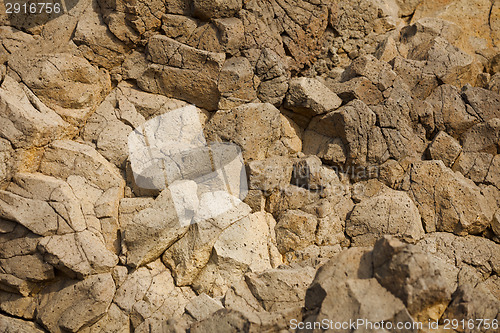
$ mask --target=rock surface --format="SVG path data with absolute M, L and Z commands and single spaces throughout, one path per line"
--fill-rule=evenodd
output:
M 476 0 L 114 0 L 71 0 L 36 7 L 37 13 L 8 1 L 0 2 L 0 332 L 321 332 L 391 332 L 388 324 L 407 323 L 404 332 L 445 332 L 445 321 L 499 320 L 500 287 L 500 1 Z M 363 319 L 386 327 L 335 327 L 335 323 L 357 321 Z M 476 332 L 466 327 L 452 331 Z

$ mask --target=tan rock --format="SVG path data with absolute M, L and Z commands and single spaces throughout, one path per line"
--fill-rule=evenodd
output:
M 436 136 L 429 146 L 428 149 L 431 159 L 436 160 L 442 160 L 446 167 L 450 167 L 453 165 L 461 152 L 462 148 L 458 142 L 452 137 L 444 132 L 440 131 Z
M 300 250 L 315 242 L 315 230 L 316 232 L 318 222 L 315 216 L 312 215 L 299 210 L 288 210 L 282 214 L 281 214 L 276 225 L 276 234 L 277 246 L 281 254 L 284 254 L 289 251 Z
M 0 315 L 0 332 L 27 332 L 40 333 L 45 332 L 39 326 L 31 322 L 23 321 L 25 320 L 10 317 L 4 315 Z
M 46 106 L 25 86 L 14 81 L 10 76 L 6 76 L 0 87 L 0 120 L 2 124 L 0 132 L 2 137 L 6 138 L 16 148 L 20 148 L 45 145 L 54 140 L 73 136 L 76 129 L 67 123 L 57 114 Z
M 63 332 L 65 331 L 76 332 L 85 327 L 90 325 L 105 314 L 111 303 L 115 290 L 115 286 L 112 278 L 110 274 L 98 274 L 90 277 L 82 281 L 66 280 L 60 281 L 46 287 L 38 296 L 37 319 L 45 327 L 53 332 Z
M 280 156 L 270 157 L 264 160 L 259 160 L 248 162 L 249 182 L 249 188 L 259 190 L 266 192 L 270 192 L 276 189 L 281 189 L 290 183 L 293 167 L 292 162 L 289 158 Z
M 221 70 L 218 80 L 218 88 L 221 94 L 221 99 L 219 102 L 218 109 L 228 109 L 249 102 L 257 100 L 255 80 L 253 69 L 247 58 L 241 57 L 232 57 L 225 62 Z
M 18 173 L 14 178 L 14 182 L 10 184 L 6 191 L 0 191 L 1 201 L 0 200 L 1 212 L 1 216 L 6 219 L 18 222 L 35 233 L 44 236 L 56 234 L 61 235 L 78 231 L 82 231 L 87 227 L 85 219 L 82 213 L 80 203 L 69 185 L 64 181 L 51 177 L 39 174 Z M 36 207 L 35 211 L 32 207 Z
M 42 102 L 55 111 L 64 119 L 74 125 L 82 126 L 91 114 L 104 98 L 111 88 L 109 74 L 104 70 L 100 70 L 90 64 L 83 58 L 62 53 L 51 55 L 32 57 L 20 57 L 9 64 Z
M 425 161 L 414 163 L 409 171 L 409 183 L 403 187 L 409 189 L 409 194 L 415 202 L 420 212 L 426 232 L 441 231 L 452 232 L 459 235 L 474 234 L 480 233 L 489 225 L 493 214 L 488 207 L 486 200 L 476 185 L 471 181 L 445 167 L 442 161 Z
M 363 200 L 355 206 L 350 217 L 346 222 L 346 232 L 352 239 L 353 245 L 358 246 L 372 246 L 378 238 L 385 234 L 393 235 L 411 242 L 415 242 L 422 238 L 424 234 L 420 216 L 418 209 L 408 195 L 403 192 L 391 190 L 386 190 L 382 194 Z
M 225 58 L 225 54 L 203 51 L 182 44 L 165 36 L 157 35 L 150 38 L 148 45 L 148 59 L 153 62 L 142 76 L 138 80 L 138 84 L 141 89 L 154 93 L 185 100 L 198 106 L 211 110 L 217 109 L 220 93 L 217 86 L 218 75 L 224 63 Z M 203 68 L 202 75 L 200 75 L 200 65 Z M 164 52 L 165 49 L 170 50 L 168 54 Z
M 462 152 L 452 167 L 452 171 L 457 171 L 461 173 L 466 177 L 477 183 L 484 183 L 491 165 L 493 159 L 493 155 L 483 152 Z
M 227 17 L 231 17 L 235 15 L 242 7 L 242 0 L 232 0 L 228 1 L 218 0 L 214 1 L 200 0 L 195 0 L 193 4 L 194 15 L 202 19 L 207 20 L 213 18 Z
M 67 274 L 71 278 L 83 279 L 92 274 L 104 273 L 110 271 L 118 262 L 118 258 L 106 248 L 103 240 L 93 233 L 87 230 L 72 234 L 51 236 L 43 238 L 38 245 L 39 251 L 44 254 L 45 261 Z
M 494 118 L 485 122 L 477 124 L 472 127 L 466 132 L 462 135 L 461 140 L 464 152 L 485 152 L 494 155 L 497 153 L 499 145 L 500 135 L 500 118 Z
M 301 77 L 290 80 L 285 105 L 288 108 L 300 114 L 310 117 L 332 111 L 336 109 L 341 105 L 342 101 L 337 95 L 332 92 L 318 80 L 310 78 Z

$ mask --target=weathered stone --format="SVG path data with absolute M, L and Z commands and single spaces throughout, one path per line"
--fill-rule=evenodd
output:
M 35 316 L 36 302 L 35 297 L 24 297 L 20 295 L 8 292 L 0 291 L 0 309 L 6 313 L 12 316 L 29 320 L 33 320 Z
M 205 292 L 215 296 L 223 295 L 230 286 L 240 280 L 247 271 L 259 273 L 282 264 L 281 256 L 276 247 L 275 227 L 276 223 L 271 214 L 263 212 L 257 212 L 241 219 L 230 226 L 222 232 L 217 240 L 214 244 L 211 258 L 194 283 L 194 287 L 197 292 Z
M 293 168 L 292 161 L 285 157 L 278 156 L 276 157 L 271 157 L 264 160 L 259 160 L 248 163 L 249 183 L 249 188 L 260 190 L 266 192 L 270 192 L 276 189 L 281 189 L 290 183 Z
M 195 295 L 193 291 L 187 287 L 176 287 L 172 278 L 170 271 L 165 268 L 161 262 L 158 260 L 139 268 L 129 275 L 116 292 L 114 301 L 123 312 L 130 317 L 131 325 L 134 330 L 141 332 L 150 326 L 154 330 L 161 326 L 164 321 L 176 315 L 182 314 L 186 305 Z
M 51 144 L 46 150 L 40 166 L 40 172 L 66 180 L 70 175 L 79 175 L 103 190 L 107 190 L 113 187 L 124 187 L 124 181 L 117 168 L 110 163 L 91 147 L 84 144 L 66 140 L 60 140 Z M 92 170 L 101 170 L 97 174 Z
M 76 26 L 74 33 L 73 42 L 76 43 L 81 54 L 94 65 L 100 66 L 110 70 L 119 65 L 124 61 L 125 57 L 129 50 L 126 45 L 112 34 L 105 25 L 99 14 L 99 9 L 92 5 L 87 8 Z
M 14 148 L 23 148 L 33 146 L 41 146 L 49 143 L 54 140 L 73 136 L 76 132 L 75 128 L 67 123 L 57 114 L 46 106 L 28 89 L 23 85 L 14 81 L 10 76 L 6 76 L 0 87 L 0 116 L 1 126 L 0 135 L 10 141 Z
M 500 118 L 500 94 L 485 89 L 469 86 L 471 85 L 467 85 L 462 88 L 461 93 L 466 103 L 470 105 L 474 110 L 474 111 L 482 121 L 487 121 L 493 118 Z
M 235 17 L 215 19 L 213 21 L 219 32 L 220 36 L 220 41 L 225 50 L 226 53 L 234 54 L 238 52 L 244 41 L 244 29 L 243 24 L 241 20 Z
M 315 237 L 314 237 L 318 222 L 315 216 L 312 215 L 299 210 L 288 210 L 280 216 L 276 228 L 276 235 L 278 250 L 283 254 L 290 251 L 302 249 L 315 242 Z
M 82 213 L 80 204 L 71 187 L 65 182 L 59 179 L 39 174 L 18 173 L 6 191 L 0 191 L 0 216 L 5 219 L 18 222 L 33 232 L 43 236 L 58 234 L 60 235 L 84 230 L 87 225 L 84 217 Z
M 242 0 L 233 0 L 227 1 L 217 0 L 213 1 L 203 0 L 194 0 L 193 5 L 194 15 L 202 19 L 207 20 L 212 18 L 231 17 L 235 15 L 242 7 Z
M 440 131 L 436 136 L 429 146 L 428 149 L 431 159 L 436 160 L 442 160 L 446 167 L 450 167 L 454 164 L 458 157 L 461 152 L 462 148 L 458 142 L 452 137 L 444 132 Z
M 119 333 L 123 333 L 130 332 L 130 321 L 128 317 L 115 303 L 111 303 L 111 304 L 105 315 L 94 324 L 84 329 L 80 330 L 80 332 L 85 333 L 113 332 Z
M 130 216 L 124 222 L 122 219 L 122 238 L 124 247 L 123 251 L 126 257 L 126 262 L 128 266 L 136 267 L 152 261 L 158 258 L 163 252 L 183 235 L 187 230 L 187 226 L 181 226 L 178 220 L 173 201 L 169 190 L 165 188 L 152 204 L 150 201 L 136 203 L 137 199 L 129 206 L 133 212 L 127 212 Z M 121 214 L 125 214 L 124 208 L 125 202 L 121 201 Z M 137 210 L 136 214 L 133 210 Z
M 234 57 L 227 60 L 221 70 L 218 80 L 218 88 L 221 94 L 221 98 L 218 105 L 218 109 L 228 109 L 248 102 L 257 101 L 256 87 L 257 87 L 253 69 L 247 58 L 241 57 Z
M 44 259 L 55 267 L 64 272 L 71 278 L 77 278 L 82 279 L 92 274 L 104 273 L 108 271 L 118 263 L 118 257 L 108 250 L 107 250 L 103 241 L 96 235 L 90 231 L 86 230 L 72 234 L 50 236 L 42 239 L 38 245 L 40 252 L 44 254 Z
M 293 111 L 308 117 L 310 117 L 332 111 L 336 109 L 341 105 L 342 101 L 336 94 L 332 92 L 318 80 L 310 78 L 301 77 L 290 80 L 287 94 L 285 102 L 285 106 Z
M 383 96 L 381 92 L 370 80 L 365 77 L 356 77 L 344 82 L 336 82 L 327 80 L 325 83 L 327 87 L 342 99 L 345 104 L 353 100 L 358 99 L 368 105 L 374 105 L 378 104 L 383 101 Z
M 272 144 L 280 138 L 281 133 L 281 122 L 279 110 L 269 104 L 251 103 L 229 110 L 222 110 L 217 112 L 210 120 L 205 129 L 208 140 L 222 140 L 235 142 L 241 147 L 244 159 L 247 161 L 264 159 L 269 155 L 268 152 Z
M 37 319 L 42 325 L 52 332 L 76 332 L 83 328 L 92 324 L 105 314 L 111 303 L 115 290 L 115 286 L 112 278 L 110 274 L 93 275 L 83 281 L 63 280 L 44 288 L 38 296 Z
M 424 99 L 430 95 L 439 85 L 439 83 L 435 75 L 424 71 L 425 61 L 406 59 L 401 56 L 395 56 L 391 61 L 391 63 L 393 70 L 404 82 L 409 88 L 411 93 L 414 98 Z
M 338 109 L 323 116 L 316 117 L 312 120 L 307 129 L 305 135 L 304 151 L 314 153 L 318 153 L 311 147 L 306 146 L 306 143 L 313 144 L 316 140 L 307 141 L 307 136 L 318 134 L 326 138 L 324 144 L 328 145 L 335 138 L 340 138 L 345 146 L 346 154 L 346 164 L 363 165 L 367 162 L 369 142 L 375 126 L 376 118 L 375 114 L 366 104 L 359 100 L 355 100 Z
M 346 221 L 346 232 L 351 238 L 354 245 L 359 246 L 372 246 L 379 237 L 385 234 L 393 235 L 414 243 L 424 236 L 420 215 L 418 209 L 408 195 L 403 192 L 391 190 L 386 190 L 382 194 L 363 200 L 355 206 L 348 221 Z
M 257 74 L 261 81 L 258 87 L 258 98 L 265 103 L 270 103 L 278 107 L 282 102 L 288 90 L 288 80 L 289 76 L 288 69 L 283 59 L 272 48 L 264 48 L 260 53 L 256 64 L 255 73 Z
M 13 332 L 27 332 L 40 333 L 45 332 L 39 326 L 31 322 L 29 322 L 19 319 L 10 317 L 0 314 L 0 332 L 6 332 L 4 333 Z
M 53 267 L 43 260 L 43 259 L 38 253 L 33 255 L 28 255 L 12 257 L 13 258 L 0 259 L 0 265 L 2 268 L 2 273 L 9 274 L 14 276 L 20 279 L 35 282 L 51 281 L 54 277 L 54 271 Z
M 415 163 L 409 169 L 409 178 L 407 186 L 410 195 L 419 209 L 426 232 L 443 231 L 452 232 L 459 235 L 474 234 L 480 233 L 489 225 L 493 213 L 488 209 L 485 198 L 481 194 L 479 188 L 471 181 L 445 167 L 442 161 L 424 161 Z
M 106 70 L 101 70 L 89 64 L 87 60 L 69 54 L 62 53 L 33 57 L 20 57 L 13 61 L 9 61 L 9 65 L 20 76 L 22 80 L 35 94 L 42 102 L 55 111 L 64 119 L 74 125 L 82 126 L 109 91 L 111 87 L 109 75 Z
M 441 278 L 440 267 L 435 266 L 427 254 L 413 246 L 405 244 L 393 238 L 386 236 L 375 243 L 373 254 L 374 275 L 381 285 L 403 301 L 412 317 L 416 320 L 422 322 L 429 320 L 438 320 L 442 315 L 451 299 L 451 293 L 455 290 L 451 290 L 442 277 Z
M 356 58 L 346 69 L 342 78 L 345 81 L 358 76 L 362 76 L 365 77 L 378 87 L 382 91 L 383 91 L 390 87 L 396 78 L 396 74 L 388 63 L 379 60 L 371 55 L 367 55 Z
M 152 61 L 145 73 L 138 80 L 138 84 L 140 88 L 146 91 L 171 97 L 182 99 L 201 107 L 211 110 L 217 109 L 218 104 L 220 97 L 220 93 L 217 86 L 218 77 L 224 63 L 225 58 L 225 54 L 203 51 L 182 44 L 165 36 L 157 35 L 150 38 L 148 45 L 148 60 Z M 200 65 L 204 69 L 200 74 Z M 164 50 L 168 50 L 167 54 Z
M 461 140 L 464 152 L 486 152 L 493 155 L 497 154 L 500 144 L 500 118 L 494 118 L 485 122 L 477 124 L 472 127 L 462 135 Z
M 453 137 L 457 138 L 468 129 L 474 125 L 478 120 L 477 115 L 472 108 L 468 107 L 463 100 L 458 89 L 451 85 L 441 85 L 425 100 L 433 106 L 433 124 L 432 129 L 443 131 L 445 131 Z
M 182 286 L 188 285 L 192 283 L 201 270 L 209 261 L 213 246 L 221 233 L 227 228 L 237 221 L 248 215 L 252 209 L 242 202 L 218 216 L 205 220 L 201 220 L 196 223 L 186 227 L 187 231 L 186 234 L 171 246 L 165 252 L 162 257 L 162 261 L 171 269 L 177 285 Z M 210 210 L 209 206 L 203 209 Z M 172 231 L 168 232 L 171 236 Z
M 217 311 L 223 308 L 221 302 L 216 300 L 212 298 L 206 294 L 201 294 L 192 300 L 187 304 L 185 308 L 187 313 L 188 313 L 196 320 L 202 320 L 207 318 Z
M 483 152 L 462 152 L 455 162 L 452 167 L 453 171 L 457 171 L 461 173 L 466 177 L 477 183 L 484 183 L 489 171 L 493 158 L 491 154 Z
M 9 141 L 0 138 L 0 189 L 4 188 L 10 181 L 13 175 L 14 171 L 14 166 L 13 155 L 14 151 Z
M 270 312 L 284 310 L 288 308 L 292 308 L 297 306 L 301 306 L 306 293 L 307 288 L 314 278 L 314 269 L 310 267 L 295 269 L 272 269 L 260 274 L 250 273 L 245 276 L 245 280 L 252 293 L 265 309 Z

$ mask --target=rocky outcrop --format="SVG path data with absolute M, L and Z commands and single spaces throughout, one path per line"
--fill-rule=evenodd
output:
M 443 331 L 445 322 L 474 323 L 498 322 L 500 293 L 500 106 L 499 1 L 473 0 L 243 0 L 81 0 L 42 5 L 8 13 L 12 0 L 0 4 L 0 332 L 185 332 L 392 331 L 395 323 L 406 323 L 405 332 Z M 336 323 L 362 322 L 376 327 L 338 327 Z M 455 331 L 475 331 L 468 326 Z

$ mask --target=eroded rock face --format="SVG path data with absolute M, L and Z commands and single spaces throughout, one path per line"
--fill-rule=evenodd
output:
M 0 5 L 0 332 L 294 332 L 292 322 L 305 322 L 306 331 L 316 331 L 313 323 L 365 320 L 384 323 L 482 319 L 498 319 L 500 280 L 500 108 L 499 1 L 473 0 L 414 1 L 392 0 L 157 0 L 65 1 L 63 13 L 7 14 L 6 2 Z

